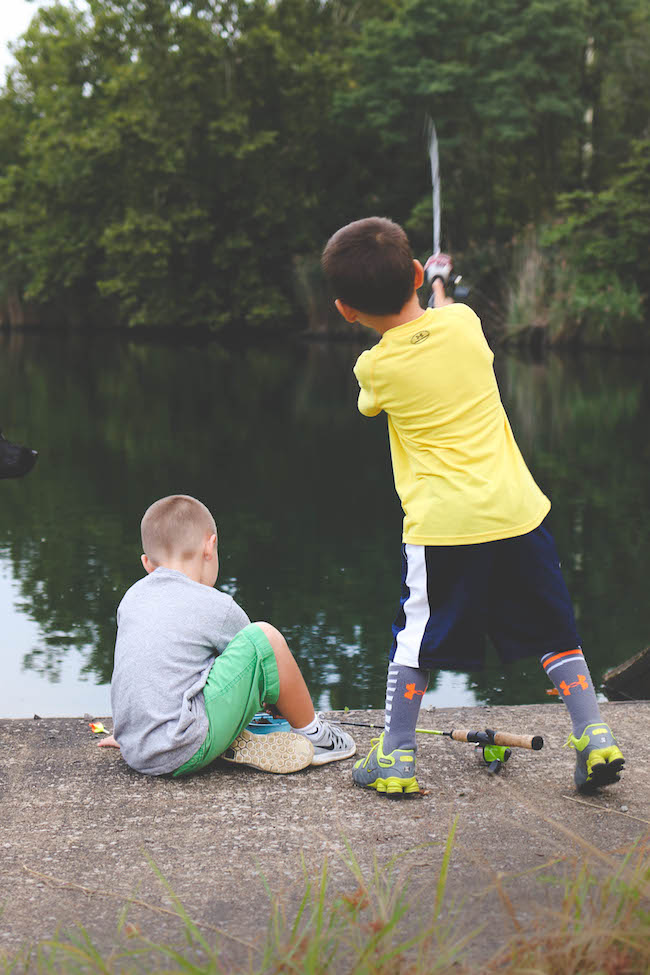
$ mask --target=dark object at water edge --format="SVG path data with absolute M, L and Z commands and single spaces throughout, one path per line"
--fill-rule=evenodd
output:
M 37 451 L 21 445 L 14 444 L 7 440 L 0 430 L 0 478 L 11 478 L 22 477 L 31 471 L 38 457 Z
M 610 700 L 618 701 L 637 700 L 650 700 L 650 646 L 616 667 L 606 672 L 603 679 L 604 690 Z

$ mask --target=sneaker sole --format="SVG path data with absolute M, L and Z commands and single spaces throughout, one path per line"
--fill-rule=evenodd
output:
M 578 787 L 581 792 L 592 792 L 601 787 L 617 783 L 620 779 L 620 774 L 624 768 L 625 758 L 618 758 L 608 762 L 599 762 L 593 765 L 590 778 L 583 784 Z
M 337 750 L 319 752 L 315 749 L 314 756 L 311 762 L 311 765 L 318 766 L 337 761 L 345 760 L 354 756 L 357 752 L 356 743 L 352 748 L 345 751 L 335 751 Z
M 277 732 L 261 735 L 244 730 L 240 734 L 220 757 L 228 762 L 250 766 L 268 772 L 279 774 L 288 774 L 305 768 L 311 764 L 314 756 L 313 746 L 306 737 L 294 732 Z
M 409 799 L 418 798 L 421 793 L 416 779 L 400 779 L 396 777 L 389 777 L 387 778 L 378 778 L 374 782 L 365 784 L 355 782 L 355 784 L 362 788 L 375 790 L 378 795 L 382 795 L 390 799 Z

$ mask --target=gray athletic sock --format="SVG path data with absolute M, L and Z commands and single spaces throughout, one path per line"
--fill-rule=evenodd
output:
M 423 696 L 428 684 L 429 671 L 409 667 L 391 663 L 388 670 L 383 748 L 383 753 L 387 754 L 397 748 L 416 750 L 415 729 Z
M 588 724 L 603 722 L 590 674 L 581 647 L 573 650 L 546 654 L 540 659 L 544 670 L 559 692 L 560 698 L 566 706 L 572 722 L 573 734 L 579 738 Z

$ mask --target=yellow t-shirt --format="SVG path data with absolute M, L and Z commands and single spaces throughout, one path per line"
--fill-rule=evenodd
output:
M 383 410 L 387 415 L 395 484 L 404 512 L 403 540 L 407 543 L 426 545 L 456 545 L 477 543 L 522 535 L 536 528 L 550 510 L 550 503 L 534 481 L 517 446 L 501 401 L 493 366 L 493 354 L 484 337 L 478 316 L 466 305 L 454 304 L 426 311 L 418 319 L 385 332 L 377 346 L 362 353 L 353 369 L 361 387 L 357 406 L 362 414 L 373 417 Z

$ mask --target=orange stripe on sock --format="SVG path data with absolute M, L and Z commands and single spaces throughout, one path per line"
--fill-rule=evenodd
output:
M 583 656 L 582 651 L 578 649 L 574 650 L 559 653 L 545 660 L 543 666 L 545 670 L 553 662 L 566 657 L 578 655 Z

